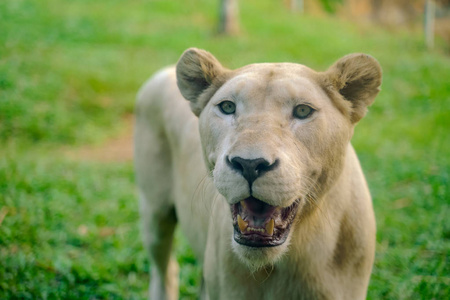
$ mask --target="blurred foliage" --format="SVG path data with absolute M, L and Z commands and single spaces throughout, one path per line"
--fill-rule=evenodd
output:
M 2 196 L 1 205 L 6 217 L 0 229 L 0 299 L 91 299 L 94 294 L 98 298 L 127 298 L 131 295 L 145 296 L 141 281 L 147 277 L 148 264 L 135 223 L 137 216 L 136 206 L 133 202 L 133 176 L 130 166 L 91 166 L 47 159 L 34 160 L 22 157 L 21 161 L 12 159 L 1 159 L 0 164 L 0 192 Z
M 131 164 L 107 164 L 73 161 L 63 156 L 60 146 L 100 142 L 114 135 L 124 126 L 121 118 L 133 112 L 134 98 L 139 86 L 157 69 L 176 62 L 182 51 L 191 46 L 208 49 L 226 66 L 234 68 L 254 62 L 283 61 L 299 62 L 323 71 L 338 58 L 351 52 L 365 52 L 377 58 L 383 67 L 384 79 L 381 93 L 367 115 L 356 128 L 353 143 L 359 155 L 373 195 L 378 225 L 376 260 L 368 295 L 368 299 L 446 299 L 450 293 L 449 251 L 450 247 L 449 207 L 450 91 L 449 78 L 450 58 L 441 53 L 442 45 L 438 42 L 436 51 L 426 51 L 420 32 L 394 31 L 346 22 L 332 16 L 320 17 L 292 14 L 279 2 L 268 0 L 240 1 L 241 34 L 233 37 L 216 36 L 217 2 L 206 0 L 167 1 L 163 0 L 75 0 L 5 0 L 0 2 L 0 265 L 0 299 L 92 299 L 142 299 L 147 294 L 149 262 L 140 242 L 137 205 Z M 182 237 L 177 235 L 177 258 L 181 265 L 181 298 L 194 299 L 200 283 L 200 268 Z
M 334 12 L 338 9 L 337 8 L 338 5 L 343 3 L 343 0 L 320 0 L 320 1 L 322 5 L 325 10 L 325 11 L 330 12 Z

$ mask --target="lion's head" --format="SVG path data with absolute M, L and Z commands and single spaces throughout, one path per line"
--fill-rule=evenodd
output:
M 266 63 L 249 65 L 236 70 L 225 69 L 209 52 L 191 48 L 184 53 L 177 64 L 177 79 L 179 88 L 183 96 L 190 101 L 192 110 L 199 118 L 201 140 L 206 164 L 212 175 L 217 190 L 224 196 L 230 207 L 232 218 L 229 225 L 234 227 L 233 248 L 242 260 L 252 266 L 258 266 L 273 262 L 286 252 L 291 236 L 291 228 L 299 223 L 316 209 L 322 196 L 333 184 L 342 171 L 346 151 L 353 133 L 354 125 L 365 115 L 367 106 L 371 104 L 378 92 L 381 81 L 381 69 L 375 58 L 362 54 L 348 55 L 338 61 L 325 72 L 316 72 L 300 64 L 286 63 Z

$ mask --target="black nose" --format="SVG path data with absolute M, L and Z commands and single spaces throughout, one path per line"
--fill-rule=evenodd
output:
M 227 156 L 226 160 L 227 164 L 234 170 L 240 173 L 249 183 L 251 188 L 253 182 L 259 177 L 265 173 L 274 169 L 277 167 L 279 162 L 277 158 L 274 163 L 271 164 L 263 158 L 251 159 L 246 159 L 239 157 L 235 157 L 230 160 Z

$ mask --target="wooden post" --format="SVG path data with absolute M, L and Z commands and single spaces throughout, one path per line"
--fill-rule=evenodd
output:
M 304 0 L 290 0 L 290 7 L 292 11 L 296 11 L 300 13 L 303 13 L 304 11 Z
M 219 29 L 219 33 L 224 34 L 236 34 L 239 32 L 238 9 L 238 0 L 220 0 L 220 14 Z
M 425 40 L 427 48 L 432 49 L 434 46 L 434 30 L 435 24 L 434 26 L 435 20 L 435 4 L 433 0 L 426 0 L 425 11 L 425 23 L 424 21 Z

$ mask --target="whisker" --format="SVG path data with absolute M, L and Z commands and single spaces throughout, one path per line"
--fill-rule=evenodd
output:
M 306 203 L 310 205 L 318 210 L 320 214 L 322 214 L 330 226 L 333 227 L 333 223 L 330 218 L 329 214 L 324 212 L 323 207 L 323 203 L 318 201 L 317 196 L 320 192 L 321 189 L 317 182 L 308 176 L 302 175 L 303 176 L 298 176 L 302 183 L 302 187 L 300 193 L 303 194 L 303 198 L 305 199 Z
M 213 171 L 210 171 L 206 173 L 202 179 L 198 184 L 192 196 L 191 201 L 191 212 L 195 211 L 194 210 L 194 204 L 199 202 L 200 201 L 203 206 L 202 208 L 206 211 L 209 206 L 207 201 L 212 200 L 210 199 L 206 199 L 205 195 L 207 194 L 207 191 L 210 184 L 213 184 L 213 180 L 208 180 L 208 177 L 213 178 Z M 194 201 L 195 196 L 199 198 L 198 201 Z M 210 210 L 207 211 L 210 213 Z
M 209 215 L 210 213 L 210 219 L 214 217 L 213 215 L 215 206 L 217 203 L 218 199 L 220 196 L 221 195 L 217 192 L 214 197 L 213 196 L 211 207 L 210 205 L 210 210 Z
M 306 195 L 305 195 L 306 200 L 316 208 L 317 208 L 327 221 L 331 228 L 332 226 L 333 228 L 333 224 L 328 213 L 324 213 L 324 211 L 321 206 L 324 205 L 318 201 L 316 196 L 318 188 L 319 188 L 317 184 L 310 178 L 306 176 L 304 178 L 311 187 L 313 190 L 313 192 Z
M 267 281 L 267 280 L 273 272 L 274 268 L 274 265 L 272 264 L 270 264 L 271 268 L 269 273 L 266 268 L 265 266 L 264 269 L 265 273 L 266 271 L 267 276 L 264 280 L 259 283 L 262 284 L 266 281 Z
M 308 204 L 317 209 L 324 217 L 330 226 L 333 226 L 330 218 L 329 213 L 325 213 L 322 202 L 318 201 L 317 196 L 321 194 L 321 186 L 312 178 L 301 173 L 302 170 L 301 167 L 303 164 L 299 156 L 294 156 L 290 158 L 294 161 L 290 165 L 292 166 L 290 172 L 294 178 L 298 178 L 301 183 L 301 190 L 299 191 L 303 196 Z M 293 142 L 293 144 L 297 149 L 299 153 L 304 152 L 299 147 L 298 143 Z
M 194 201 L 198 191 L 202 187 L 204 191 L 204 184 L 209 174 L 208 171 L 199 182 L 196 187 L 191 197 L 190 206 L 191 214 L 194 210 L 193 204 L 196 202 Z M 203 199 L 203 197 L 200 198 Z

